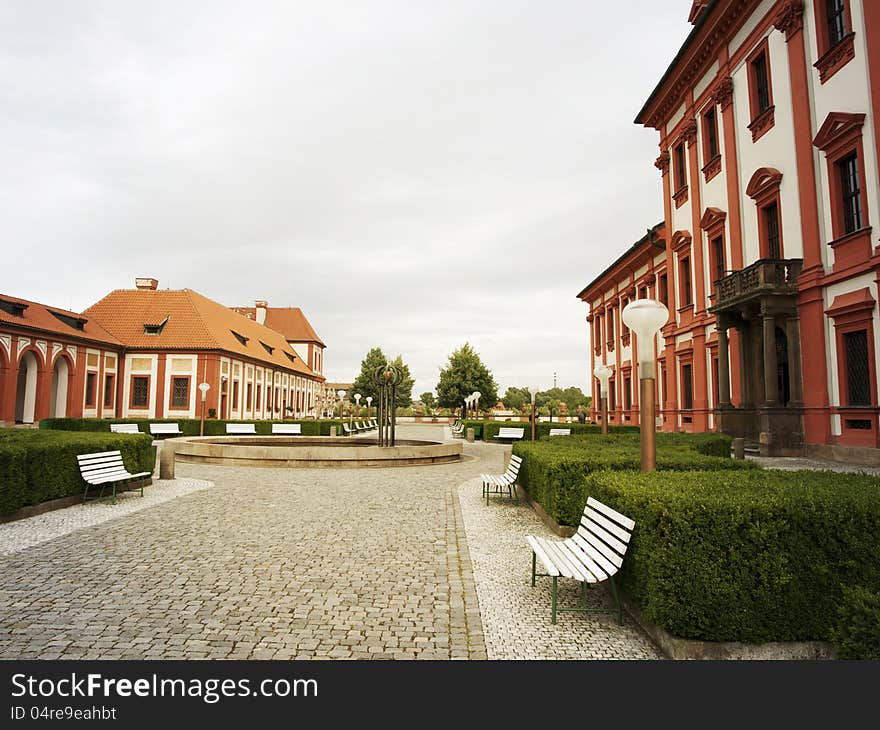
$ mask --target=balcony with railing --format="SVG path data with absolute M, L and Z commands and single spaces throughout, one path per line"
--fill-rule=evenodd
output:
M 714 282 L 712 298 L 713 303 L 709 310 L 714 313 L 768 295 L 793 296 L 797 294 L 797 280 L 803 265 L 802 259 L 761 259 L 743 269 L 734 272 Z

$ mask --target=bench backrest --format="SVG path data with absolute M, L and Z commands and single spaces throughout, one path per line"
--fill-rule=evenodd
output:
M 635 523 L 630 519 L 595 499 L 590 497 L 585 508 L 580 525 L 572 539 L 607 575 L 613 575 L 622 565 L 623 557 L 627 550 Z
M 115 423 L 110 425 L 110 431 L 116 433 L 140 433 L 138 424 L 134 423 Z
M 524 428 L 517 428 L 503 427 L 499 429 L 498 438 L 522 438 L 524 433 Z
M 121 451 L 113 451 L 78 455 L 77 459 L 81 475 L 86 482 L 92 479 L 127 474 L 122 457 Z
M 522 462 L 522 457 L 511 455 L 506 472 L 504 473 L 508 476 L 513 477 L 517 476 L 521 466 Z
M 342 425 L 344 433 L 352 433 L 352 431 L 350 427 L 349 427 L 347 423 L 343 423 Z
M 226 423 L 226 434 L 255 434 L 255 424 L 251 423 Z
M 550 429 L 549 436 L 566 436 L 571 435 L 571 428 L 560 428 L 558 429 Z
M 272 423 L 272 434 L 301 434 L 301 424 L 286 424 Z
M 177 423 L 149 423 L 150 433 L 154 435 L 159 434 L 180 434 L 181 432 Z

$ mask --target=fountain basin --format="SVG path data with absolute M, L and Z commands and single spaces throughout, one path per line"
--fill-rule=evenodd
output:
M 409 466 L 445 463 L 459 461 L 462 455 L 462 443 L 398 439 L 395 447 L 380 447 L 371 440 L 346 437 L 257 436 L 222 436 L 186 437 L 164 440 L 162 447 L 162 463 L 175 459 L 181 462 L 239 466 L 283 468 L 347 468 Z

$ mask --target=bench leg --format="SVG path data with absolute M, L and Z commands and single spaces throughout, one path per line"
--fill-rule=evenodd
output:
M 555 625 L 557 617 L 557 576 L 553 576 L 552 596 L 551 615 L 551 623 Z
M 587 587 L 586 582 L 582 582 L 581 585 L 582 602 L 585 609 L 588 607 L 587 598 Z
M 618 620 L 618 624 L 622 626 L 622 609 L 620 600 L 616 586 L 613 576 L 610 576 L 610 581 L 617 608 Z
M 533 550 L 532 561 L 532 567 L 531 584 L 533 588 L 536 584 L 536 554 Z

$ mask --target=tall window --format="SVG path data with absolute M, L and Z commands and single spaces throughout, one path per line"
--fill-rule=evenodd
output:
M 253 387 L 252 383 L 248 382 L 246 386 L 246 398 L 245 405 L 246 409 L 251 410 L 253 406 L 253 402 L 252 398 L 253 392 Z
M 147 408 L 149 399 L 149 376 L 132 376 L 132 383 L 131 406 L 134 408 Z
M 689 257 L 683 257 L 680 262 L 681 294 L 681 307 L 692 305 L 691 280 L 691 273 Z
M 859 177 L 858 160 L 856 153 L 852 152 L 837 163 L 837 167 L 841 183 L 841 190 L 843 206 L 844 230 L 846 234 L 862 229 L 861 193 Z
M 669 306 L 668 297 L 668 281 L 666 273 L 660 275 L 658 279 L 658 283 L 659 295 L 661 303 L 668 307 Z
M 854 406 L 871 406 L 870 372 L 867 331 L 862 330 L 843 333 L 847 388 L 847 405 Z
M 683 188 L 687 184 L 685 153 L 685 145 L 682 141 L 674 149 L 674 169 L 676 190 Z
M 693 390 L 692 369 L 692 365 L 688 364 L 682 366 L 681 370 L 682 382 L 682 402 L 681 407 L 685 410 L 692 410 L 693 406 Z
M 104 388 L 104 398 L 103 403 L 105 407 L 112 407 L 114 402 L 114 389 L 115 377 L 111 374 L 105 375 Z
M 755 87 L 755 98 L 757 115 L 765 112 L 772 104 L 768 72 L 767 57 L 767 53 L 763 52 L 756 56 L 751 63 L 753 76 Z
M 616 379 L 609 380 L 609 402 L 608 406 L 609 410 L 614 410 L 616 407 Z
M 828 35 L 829 48 L 833 47 L 839 43 L 847 34 L 847 27 L 844 0 L 826 0 L 827 31 Z
M 706 141 L 705 154 L 707 162 L 719 155 L 718 133 L 716 112 L 714 105 L 703 113 L 705 141 Z
M 233 381 L 232 402 L 232 406 L 233 410 L 238 410 L 239 390 L 239 381 Z
M 713 398 L 713 402 L 716 407 L 720 401 L 720 386 L 719 365 L 719 361 L 717 357 L 713 357 L 711 361 L 712 367 L 712 377 L 713 381 L 712 386 Z
M 95 407 L 96 387 L 97 373 L 87 373 L 86 377 L 85 398 L 85 405 L 88 407 Z
M 724 241 L 723 236 L 717 236 L 711 241 L 714 269 L 713 273 L 714 281 L 725 277 L 725 264 Z
M 766 234 L 768 258 L 775 259 L 781 258 L 780 232 L 778 204 L 774 202 L 767 206 L 763 210 L 764 222 Z
M 627 411 L 631 410 L 632 405 L 631 394 L 631 380 L 629 377 L 625 377 L 623 382 L 624 392 L 624 407 Z
M 171 402 L 171 407 L 176 409 L 187 408 L 189 399 L 189 387 L 190 377 L 184 377 L 176 376 L 172 377 L 171 388 L 172 393 Z
M 256 387 L 256 395 L 255 410 L 261 410 L 261 397 L 262 385 L 258 384 Z

